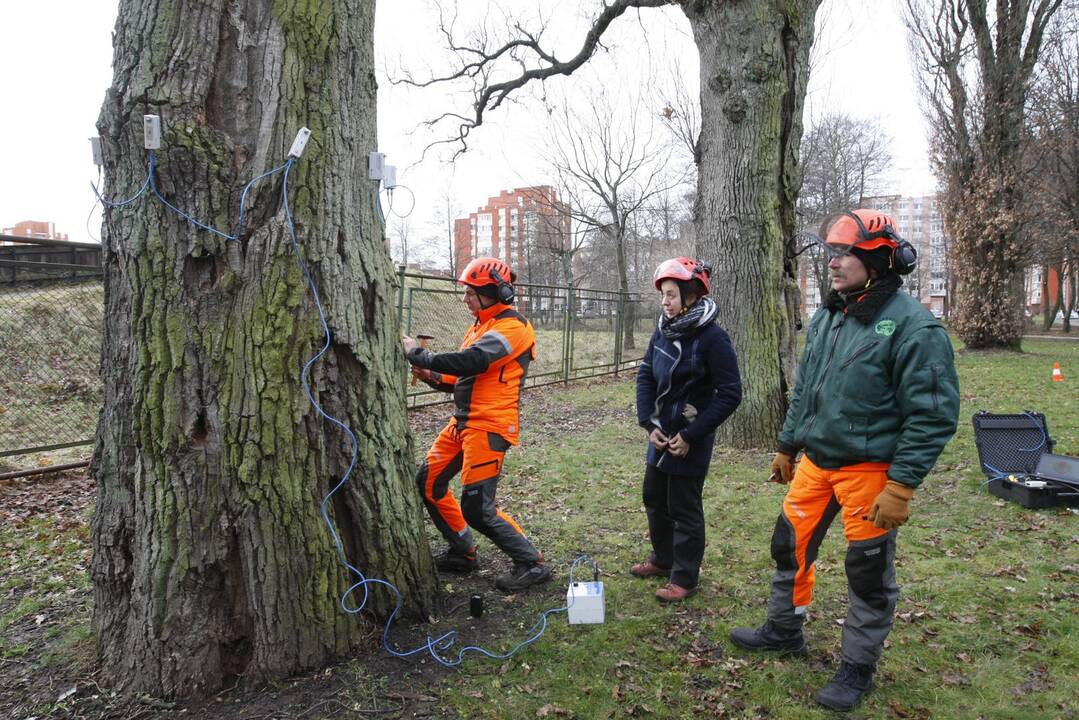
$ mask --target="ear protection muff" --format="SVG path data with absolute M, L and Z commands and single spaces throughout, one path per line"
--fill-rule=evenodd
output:
M 869 232 L 859 217 L 851 212 L 843 213 L 853 219 L 858 226 L 860 234 L 865 242 L 882 237 L 890 239 L 898 244 L 892 248 L 889 259 L 891 269 L 897 274 L 906 275 L 912 272 L 917 266 L 917 250 L 913 245 L 901 237 L 890 224 L 885 224 L 878 230 Z
M 899 238 L 897 247 L 892 250 L 891 257 L 891 262 L 892 268 L 898 275 L 906 275 L 912 272 L 917 266 L 917 251 L 914 246 L 904 239 Z
M 505 304 L 511 304 L 515 297 L 515 290 L 513 286 L 503 278 L 493 267 L 490 271 L 490 276 L 497 284 L 497 292 L 498 300 Z

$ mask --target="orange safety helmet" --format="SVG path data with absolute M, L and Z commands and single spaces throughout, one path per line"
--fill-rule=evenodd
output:
M 662 281 L 669 279 L 680 281 L 687 281 L 696 278 L 703 286 L 703 294 L 710 293 L 709 280 L 712 271 L 712 267 L 686 256 L 681 256 L 666 260 L 659 265 L 654 274 L 653 280 L 655 288 L 659 291 Z
M 887 267 L 899 275 L 909 274 L 916 267 L 918 254 L 915 247 L 900 236 L 896 223 L 893 217 L 881 211 L 868 209 L 858 209 L 840 214 L 832 223 L 827 232 L 824 243 L 824 250 L 829 257 L 836 257 L 854 250 L 868 252 L 882 248 L 888 248 Z
M 463 270 L 457 282 L 475 288 L 479 288 L 491 285 L 496 286 L 496 298 L 502 302 L 508 304 L 514 300 L 514 289 L 512 284 L 516 279 L 516 275 L 507 263 L 493 257 L 478 257 L 469 262 Z
M 883 247 L 894 248 L 898 246 L 900 238 L 895 220 L 889 215 L 878 210 L 858 209 L 838 216 L 828 229 L 825 241 L 825 245 L 854 247 L 867 251 Z

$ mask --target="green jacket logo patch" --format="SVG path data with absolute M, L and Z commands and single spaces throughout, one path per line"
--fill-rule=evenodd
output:
M 876 324 L 875 331 L 878 335 L 891 336 L 894 332 L 896 328 L 896 323 L 892 320 L 881 320 Z

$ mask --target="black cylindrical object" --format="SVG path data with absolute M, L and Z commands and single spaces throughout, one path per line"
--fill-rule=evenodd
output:
M 478 618 L 482 616 L 483 612 L 483 600 L 482 596 L 478 594 L 475 594 L 470 596 L 470 615 L 474 618 Z

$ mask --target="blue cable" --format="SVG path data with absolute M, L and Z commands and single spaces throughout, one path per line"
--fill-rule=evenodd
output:
M 1042 440 L 1038 445 L 1032 448 L 1018 448 L 1017 452 L 1035 452 L 1048 444 L 1048 436 L 1043 423 L 1030 411 L 1024 411 L 1022 414 L 1028 418 L 1042 434 Z M 982 466 L 995 474 L 981 485 L 985 486 L 994 481 L 1007 479 L 1011 475 L 1015 475 L 1015 473 L 1006 473 L 994 467 L 983 461 Z M 1025 477 L 1027 473 L 1020 473 L 1019 475 Z
M 149 167 L 146 181 L 135 195 L 123 201 L 115 202 L 108 201 L 101 197 L 95 185 L 91 181 L 91 186 L 98 199 L 106 206 L 116 208 L 125 206 L 135 201 L 149 189 L 155 197 L 167 207 L 194 225 L 228 240 L 238 240 L 243 232 L 246 200 L 249 190 L 256 182 L 286 169 L 289 162 L 255 177 L 246 184 L 242 190 L 238 228 L 235 235 L 228 234 L 201 222 L 169 202 L 164 197 L 157 189 L 154 179 L 154 172 L 156 165 L 156 156 L 152 150 L 149 154 Z
M 144 194 L 150 184 L 150 177 L 152 173 L 153 165 L 153 155 L 151 152 L 150 168 L 146 179 L 136 194 L 126 200 L 114 202 L 107 200 L 101 196 L 97 188 L 93 182 L 89 183 L 95 195 L 102 204 L 108 207 L 116 208 L 125 206 L 132 203 Z
M 322 302 L 312 275 L 300 251 L 288 197 L 288 180 L 295 158 L 290 157 L 284 166 L 283 203 L 292 247 L 313 296 L 325 338 L 322 348 L 305 363 L 301 373 L 302 386 L 306 396 L 321 417 L 340 428 L 347 434 L 352 448 L 350 462 L 339 482 L 326 494 L 320 505 L 321 514 L 334 542 L 340 563 L 359 579 L 344 592 L 339 602 L 345 613 L 354 614 L 361 612 L 369 599 L 368 584 L 378 584 L 390 588 L 398 601 L 386 622 L 382 636 L 382 643 L 385 650 L 393 656 L 403 658 L 427 651 L 434 660 L 446 667 L 460 666 L 467 652 L 475 652 L 497 660 L 507 659 L 538 640 L 545 633 L 548 615 L 559 612 L 568 612 L 568 606 L 552 608 L 543 612 L 529 631 L 529 636 L 506 653 L 495 653 L 478 646 L 467 646 L 460 649 L 456 658 L 446 658 L 439 654 L 448 650 L 456 643 L 457 631 L 451 630 L 437 637 L 428 636 L 426 642 L 410 650 L 400 652 L 391 646 L 389 635 L 394 620 L 403 606 L 403 597 L 398 588 L 386 580 L 367 577 L 347 560 L 340 537 L 328 513 L 328 506 L 333 495 L 345 485 L 355 466 L 358 455 L 358 441 L 352 430 L 343 422 L 325 412 L 312 393 L 308 379 L 311 366 L 327 352 L 331 343 L 331 336 Z M 599 570 L 589 556 L 580 556 L 574 561 L 570 571 L 571 582 L 575 568 L 584 560 L 591 561 L 596 575 Z M 363 599 L 358 605 L 350 606 L 348 600 L 354 591 L 363 588 Z
M 1033 452 L 1039 450 L 1047 444 L 1048 438 L 1044 425 L 1034 414 L 1028 411 L 1024 411 L 1023 414 L 1034 424 L 1036 428 L 1042 432 L 1042 440 L 1039 445 L 1032 448 L 1018 448 L 1019 452 Z

